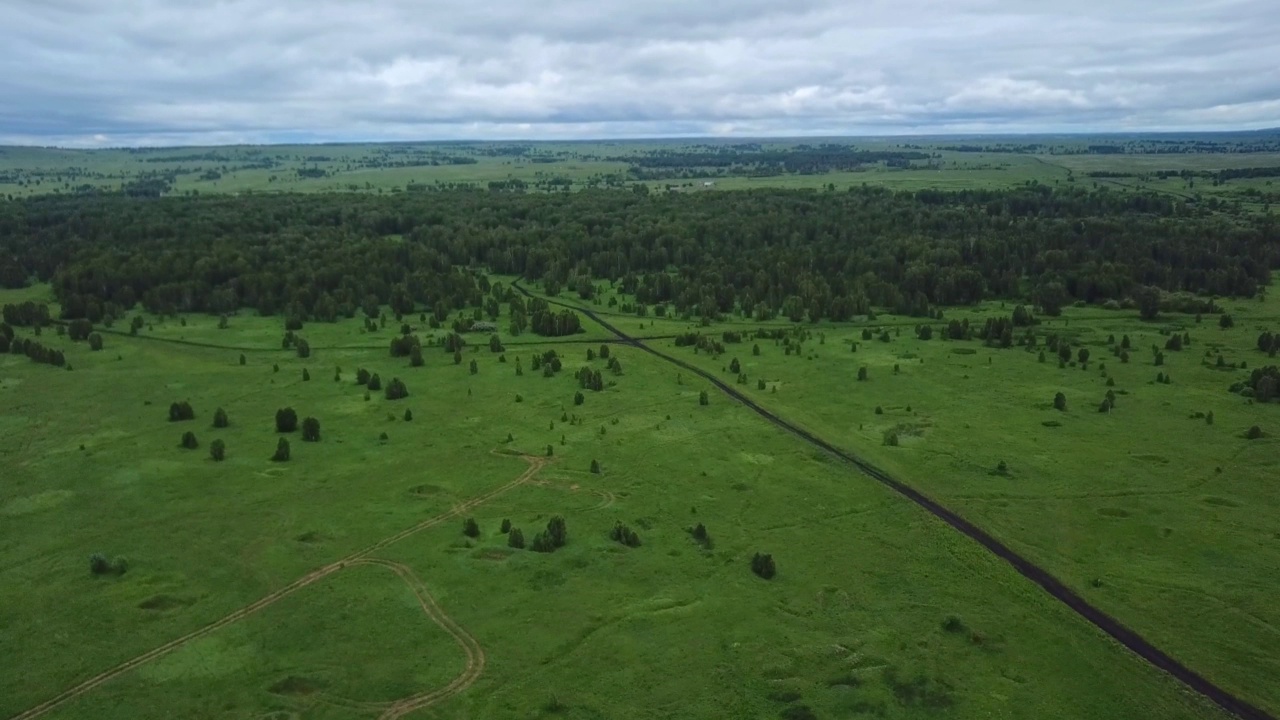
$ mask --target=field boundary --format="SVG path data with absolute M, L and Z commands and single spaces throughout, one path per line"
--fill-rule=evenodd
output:
M 1090 603 L 1045 569 L 1024 557 L 981 528 L 919 491 L 852 453 L 841 449 L 770 411 L 711 373 L 688 362 L 648 346 L 640 339 L 632 338 L 588 309 L 548 298 L 548 303 L 578 311 L 618 337 L 620 341 L 687 370 L 710 382 L 721 391 L 778 427 L 852 465 L 863 473 L 908 499 L 1005 562 L 1085 620 L 1108 635 L 1149 664 L 1167 673 L 1187 687 L 1242 720 L 1277 720 L 1274 716 L 1219 686 L 1175 659 L 1133 630 Z M 534 296 L 516 280 L 511 286 L 529 297 Z
M 423 530 L 436 526 L 527 482 L 549 462 L 546 458 L 526 455 L 511 455 L 525 460 L 530 466 L 512 481 L 466 500 L 439 514 L 385 538 L 307 574 L 289 584 L 222 618 L 98 674 L 15 716 L 11 720 L 33 720 L 125 673 L 258 612 L 310 585 L 341 570 L 349 564 L 371 563 L 380 564 L 390 562 L 367 558 L 371 554 Z M 416 696 L 394 703 L 388 714 L 402 705 L 409 709 L 384 716 L 389 720 L 463 690 L 473 682 L 474 678 L 463 686 L 437 698 L 433 694 L 443 690 Z M 422 604 L 428 602 L 443 615 L 420 581 L 410 573 L 417 585 L 406 579 Z M 462 644 L 460 637 L 474 639 L 449 619 L 450 627 L 442 626 Z M 476 661 L 468 650 L 468 667 Z M 481 649 L 478 662 L 482 670 L 484 662 Z M 460 681 L 456 678 L 446 689 L 453 687 Z M 424 610 L 435 619 L 430 609 L 424 604 Z

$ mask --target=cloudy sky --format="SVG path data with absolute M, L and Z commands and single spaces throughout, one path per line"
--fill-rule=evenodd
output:
M 400 139 L 621 137 L 687 135 L 850 135 L 967 132 L 1036 132 L 1262 128 L 1280 124 L 1280 0 L 536 0 L 4 0 L 0 33 L 0 143 L 73 146 Z

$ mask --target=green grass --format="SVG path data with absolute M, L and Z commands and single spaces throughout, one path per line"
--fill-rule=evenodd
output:
M 442 352 L 428 352 L 422 369 L 387 355 L 385 332 L 367 349 L 337 349 L 365 343 L 356 321 L 304 327 L 315 353 L 305 361 L 279 348 L 280 319 L 244 315 L 220 331 L 211 317 L 159 322 L 136 338 L 111 334 L 100 353 L 45 331 L 41 340 L 67 350 L 72 373 L 0 355 L 0 450 L 7 472 L 0 494 L 0 645 L 23 662 L 0 665 L 0 717 L 16 715 L 82 680 L 200 628 L 346 555 L 514 479 L 527 463 L 493 450 L 555 455 L 530 483 L 373 553 L 412 568 L 443 609 L 483 647 L 487 664 L 474 687 L 417 717 L 772 717 L 803 703 L 821 717 L 1219 717 L 1217 712 L 1132 656 L 1004 565 L 907 502 L 720 396 L 699 407 L 700 383 L 646 353 L 618 347 L 625 373 L 575 407 L 573 371 L 587 362 L 583 345 L 558 345 L 567 361 L 554 379 L 529 370 L 534 345 L 509 350 L 503 365 L 484 346 L 467 351 L 480 365 L 476 376 Z M 1267 508 L 1264 441 L 1249 455 L 1236 426 L 1270 408 L 1244 407 L 1223 392 L 1225 372 L 1196 385 L 1192 354 L 1217 335 L 1193 327 L 1193 350 L 1172 359 L 1174 386 L 1147 387 L 1141 360 L 1118 373 L 1131 391 L 1111 418 L 1091 414 L 1097 376 L 1037 365 L 1018 350 L 953 357 L 949 344 L 900 341 L 850 354 L 833 326 L 814 360 L 784 356 L 769 344 L 758 359 L 739 352 L 749 374 L 776 381 L 766 402 L 839 443 L 867 453 L 966 512 L 1078 583 L 1097 576 L 1106 584 L 1091 594 L 1207 674 L 1271 706 L 1268 658 L 1248 668 L 1232 647 L 1267 645 L 1268 633 L 1217 603 L 1248 597 L 1236 607 L 1271 622 L 1258 588 L 1274 585 L 1274 543 L 1248 508 Z M 383 702 L 445 686 L 463 667 L 462 650 L 421 612 L 408 586 L 383 567 L 345 567 L 254 615 L 109 681 L 50 713 L 55 718 L 366 717 L 351 702 Z M 322 442 L 292 440 L 293 460 L 272 464 L 274 411 L 285 405 L 322 420 Z M 567 518 L 570 543 L 552 555 L 509 550 L 497 526 L 507 517 L 530 539 L 556 513 Z M 357 366 L 406 380 L 412 396 L 392 403 L 350 381 Z M 1073 406 L 1054 433 L 1040 427 L 1046 391 L 1067 390 Z M 921 440 L 880 448 L 883 425 L 928 422 Z M 92 577 L 86 563 L 94 551 L 130 559 L 125 576 Z M 768 583 L 749 573 L 752 553 L 772 552 L 780 573 Z M 607 538 L 617 519 L 637 530 L 644 544 L 629 550 Z M 1182 417 L 1184 404 L 1219 412 L 1212 433 Z M 927 360 L 895 378 L 885 368 L 907 347 Z M 166 405 L 184 398 L 196 408 L 195 422 L 168 423 Z M 685 529 L 704 522 L 715 541 L 710 551 L 695 545 Z M 1012 478 L 992 478 L 993 445 L 1012 466 Z M 164 339 L 257 348 L 240 367 L 237 352 Z M 1229 463 L 1230 472 L 1189 490 L 1213 463 Z M 1097 498 L 1103 491 L 1163 489 L 1176 493 Z M 463 517 L 475 516 L 483 533 L 476 541 L 460 533 Z M 1119 431 L 1127 413 L 1151 429 L 1140 435 Z M 1161 455 L 1170 461 L 1150 471 L 1131 453 Z M 857 362 L 873 365 L 869 384 L 850 381 Z M 207 459 L 215 437 L 227 442 L 226 462 Z M 215 407 L 228 410 L 230 428 L 209 426 Z M 197 451 L 177 447 L 187 428 L 201 440 Z M 1142 532 L 1158 525 L 1175 529 L 1169 538 L 1147 539 Z M 1174 402 L 1185 387 L 1202 387 L 1194 402 Z M 1203 502 L 1208 496 L 1239 500 L 1239 508 Z M 1128 519 L 1096 513 L 1112 507 L 1130 510 Z M 524 356 L 525 376 L 514 375 L 515 355 Z M 1069 460 L 1085 449 L 1098 460 Z

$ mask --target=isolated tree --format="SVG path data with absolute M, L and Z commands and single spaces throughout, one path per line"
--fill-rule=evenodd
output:
M 500 534 L 506 534 L 511 531 L 512 525 L 510 520 L 504 518 L 500 525 Z
M 590 466 L 590 472 L 594 474 L 601 474 L 601 467 L 597 459 L 592 459 Z
M 275 417 L 277 432 L 282 433 L 288 433 L 293 432 L 297 429 L 298 419 L 297 413 L 290 407 L 277 410 Z
M 410 363 L 411 367 L 419 367 L 425 364 L 421 348 L 418 344 L 414 344 L 411 348 L 409 353 Z
M 1122 336 L 1120 346 L 1122 350 L 1132 349 L 1131 342 L 1129 337 L 1127 334 Z
M 304 368 L 302 374 L 302 380 L 305 382 L 311 379 L 308 369 Z
M 512 527 L 508 535 L 508 546 L 517 549 L 523 549 L 525 546 L 525 541 L 523 533 L 519 528 Z
M 308 342 L 304 339 L 298 337 L 294 342 L 295 349 L 298 357 L 303 359 L 310 357 L 311 353 L 311 349 Z
M 1264 434 L 1259 425 L 1253 425 L 1246 431 L 1245 435 L 1246 439 L 1253 440 L 1262 438 Z
M 181 447 L 188 449 L 194 449 L 198 448 L 198 442 L 196 437 L 192 431 L 183 432 L 181 439 Z
M 741 373 L 741 368 L 738 358 L 733 358 L 729 365 L 729 371 L 735 374 Z
M 709 405 L 709 396 L 706 390 L 701 390 L 699 397 L 699 403 L 701 406 L 705 406 Z
M 580 391 L 576 391 L 573 399 L 574 405 L 582 405 L 585 400 L 585 395 Z
M 210 454 L 213 461 L 222 461 L 225 457 L 225 445 L 224 441 L 220 439 L 215 439 L 210 446 Z
M 463 534 L 469 537 L 476 538 L 480 536 L 481 532 L 476 519 L 468 517 L 463 524 Z
M 307 417 L 302 423 L 302 439 L 306 442 L 318 442 L 320 439 L 320 423 L 315 417 Z
M 774 560 L 770 554 L 765 554 L 757 553 L 752 557 L 751 566 L 753 572 L 760 577 L 767 580 L 773 578 L 776 574 L 776 568 Z
M 1056 410 L 1065 411 L 1067 406 L 1067 401 L 1065 396 L 1061 391 L 1055 394 L 1053 402 L 1053 406 Z
M 91 351 L 99 351 L 103 349 L 103 339 L 100 333 L 93 332 L 88 337 L 88 341 Z
M 228 428 L 229 422 L 227 414 L 223 408 L 220 407 L 215 410 L 213 417 L 213 427 L 218 428 Z
M 271 459 L 275 462 L 284 462 L 290 460 L 290 446 L 287 439 L 283 438 L 279 438 L 276 450 Z
M 1083 364 L 1087 363 L 1090 356 L 1090 351 L 1086 348 L 1080 348 L 1077 354 L 1078 363 Z
M 472 376 L 478 374 L 478 364 L 476 360 L 472 359 L 469 364 L 469 371 Z
M 461 364 L 462 360 L 462 355 L 460 350 L 455 350 L 453 354 L 453 360 L 455 365 Z
M 693 539 L 697 542 L 709 548 L 712 542 L 709 534 L 703 523 L 699 522 L 692 528 L 689 531 Z
M 413 416 L 411 409 L 406 409 L 403 415 L 403 420 L 406 422 L 413 421 Z
M 1219 326 L 1223 329 L 1228 329 L 1234 327 L 1234 320 L 1231 314 L 1222 314 L 1219 319 Z
M 358 368 L 356 375 L 356 385 L 367 385 L 371 379 L 370 372 L 363 368 Z
M 373 373 L 368 379 L 367 386 L 368 390 L 373 391 L 377 391 L 383 388 L 379 374 Z
M 857 381 L 868 381 L 868 370 L 866 366 L 863 366 L 859 368 L 857 375 Z
M 1160 307 L 1160 289 L 1150 286 L 1146 286 L 1139 289 L 1136 294 L 1136 298 L 1139 308 L 1141 320 L 1153 320 L 1159 315 Z

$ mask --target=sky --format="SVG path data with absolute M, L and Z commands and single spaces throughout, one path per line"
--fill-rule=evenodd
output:
M 1280 0 L 641 0 L 12 0 L 5 0 L 0 31 L 0 143 L 73 147 L 343 141 L 725 136 L 738 137 L 975 133 L 1098 132 L 1255 129 L 1280 126 Z

